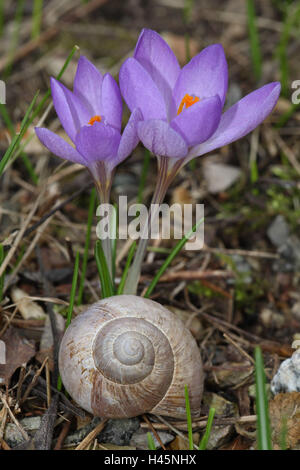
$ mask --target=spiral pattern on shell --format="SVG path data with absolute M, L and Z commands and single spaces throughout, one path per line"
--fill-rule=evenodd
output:
M 179 318 L 156 302 L 132 295 L 122 295 L 104 299 L 92 305 L 85 312 L 74 319 L 64 335 L 60 348 L 59 365 L 62 380 L 68 392 L 81 407 L 97 416 L 106 417 L 131 417 L 147 412 L 177 417 L 186 417 L 184 390 L 184 384 L 188 385 L 192 415 L 199 416 L 203 385 L 203 376 L 200 352 L 194 339 Z

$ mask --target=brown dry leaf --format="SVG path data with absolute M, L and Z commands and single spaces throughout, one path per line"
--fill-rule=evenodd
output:
M 41 306 L 37 303 L 28 298 L 28 294 L 23 290 L 17 287 L 11 288 L 11 297 L 14 303 L 16 303 L 19 311 L 24 319 L 45 319 L 47 316 Z
M 0 364 L 0 378 L 4 378 L 4 383 L 8 386 L 11 377 L 17 368 L 26 363 L 34 356 L 35 352 L 35 348 L 33 343 L 25 339 L 20 337 L 16 329 L 11 326 L 4 334 L 0 339 L 5 343 L 6 363 L 4 364 Z
M 283 426 L 286 426 L 286 444 L 288 448 L 296 450 L 296 449 L 300 450 L 300 392 L 292 392 L 290 393 L 281 393 L 276 395 L 274 399 L 269 402 L 269 410 L 272 429 L 272 436 L 274 448 L 280 448 L 280 444 Z
M 184 438 L 178 435 L 177 435 L 175 439 L 169 444 L 170 449 L 175 450 L 190 450 L 189 446 L 189 442 L 188 439 L 184 439 Z M 200 434 L 198 433 L 193 433 L 193 440 L 194 444 L 198 445 L 200 440 Z

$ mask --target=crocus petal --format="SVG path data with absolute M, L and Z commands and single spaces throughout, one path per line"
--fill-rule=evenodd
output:
M 159 34 L 154 31 L 146 29 L 143 29 L 138 40 L 135 50 L 134 58 L 145 68 L 152 78 L 164 98 L 167 109 L 171 108 L 172 92 L 180 71 L 180 67 L 175 55 L 167 43 Z
M 123 132 L 118 150 L 117 156 L 118 162 L 122 161 L 130 155 L 133 149 L 138 145 L 139 139 L 137 132 L 137 123 L 143 119 L 142 113 L 139 109 L 135 109 L 132 113 L 128 122 Z
M 242 99 L 226 111 L 222 116 L 218 128 L 211 138 L 205 142 L 192 148 L 188 156 L 189 159 L 202 155 L 215 149 L 228 144 L 246 135 L 258 126 L 268 115 L 272 111 L 278 99 L 280 92 L 280 82 L 273 82 L 262 87 L 249 94 Z
M 115 158 L 116 157 L 121 137 L 120 133 L 110 126 L 96 121 L 92 126 L 85 126 L 81 128 L 76 137 L 75 144 L 76 142 L 76 148 L 88 163 L 89 164 L 95 161 L 102 161 Z
M 219 95 L 222 105 L 224 104 L 228 83 L 228 71 L 226 59 L 223 48 L 220 44 L 216 44 L 207 47 L 194 57 L 191 60 L 188 64 L 184 66 L 180 73 L 173 92 L 177 110 L 185 94 L 194 95 L 201 99 Z
M 77 133 L 81 126 L 86 125 L 91 117 L 89 112 L 81 100 L 73 93 L 55 79 L 51 77 L 51 90 L 55 109 L 61 123 L 69 137 L 74 142 Z
M 181 135 L 189 146 L 199 144 L 205 141 L 214 133 L 218 126 L 221 118 L 222 107 L 220 99 L 218 95 L 199 101 L 181 112 L 171 123 L 171 127 Z
M 188 151 L 187 145 L 183 138 L 164 121 L 153 119 L 154 120 L 143 121 L 137 124 L 138 131 L 138 135 L 144 146 L 156 155 L 159 156 L 166 156 L 176 158 L 181 158 L 185 157 Z
M 166 109 L 163 97 L 149 74 L 135 58 L 130 58 L 125 61 L 120 70 L 119 76 L 119 80 L 121 92 L 128 106 L 131 111 L 136 108 L 140 108 L 143 114 L 144 119 L 166 119 Z
M 42 128 L 36 127 L 35 130 L 36 134 L 43 145 L 54 154 L 61 158 L 72 161 L 79 164 L 86 165 L 86 163 L 82 156 L 70 145 L 66 141 L 56 134 L 46 128 Z
M 83 102 L 87 108 L 90 114 L 90 117 L 101 114 L 101 91 L 103 76 L 98 70 L 85 56 L 81 56 L 79 59 L 75 77 L 73 90 L 75 95 L 79 97 Z
M 122 99 L 120 91 L 118 86 L 116 82 L 112 76 L 108 73 L 103 76 L 102 91 L 102 111 L 106 121 L 106 123 L 116 128 L 120 132 L 121 128 L 122 116 Z

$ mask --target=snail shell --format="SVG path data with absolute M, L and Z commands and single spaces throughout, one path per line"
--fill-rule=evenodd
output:
M 199 416 L 203 387 L 203 373 L 200 353 L 195 340 L 179 318 L 158 303 L 148 299 L 132 295 L 121 295 L 104 299 L 92 305 L 72 321 L 62 340 L 59 355 L 59 365 L 61 377 L 65 388 L 76 402 L 85 410 L 97 416 L 114 418 L 131 417 L 147 412 L 180 418 L 186 418 L 184 386 L 188 386 L 190 404 L 192 416 Z

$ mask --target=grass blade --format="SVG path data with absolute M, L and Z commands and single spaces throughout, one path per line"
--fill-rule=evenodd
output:
M 5 276 L 4 272 L 0 277 L 0 301 L 1 303 L 3 297 L 4 279 L 4 274 Z M 3 262 L 5 257 L 4 253 L 4 249 L 2 244 L 0 244 L 0 266 L 1 266 Z
M 262 353 L 260 347 L 257 346 L 255 349 L 255 368 L 256 390 L 256 398 L 257 420 L 257 444 L 259 450 L 272 450 L 271 431 L 268 408 L 268 402 L 265 383 L 266 384 L 264 368 L 263 358 Z
M 0 0 L 0 38 L 3 34 L 4 18 L 4 0 Z
M 252 62 L 254 71 L 254 75 L 257 81 L 259 81 L 261 77 L 262 71 L 262 63 L 260 47 L 259 40 L 258 31 L 256 25 L 256 19 L 254 1 L 252 0 L 247 0 L 247 10 L 248 28 L 250 44 Z
M 109 297 L 114 295 L 113 285 L 111 279 L 106 260 L 103 250 L 102 245 L 100 240 L 96 240 L 95 253 L 96 262 L 100 280 L 101 285 L 102 297 L 103 298 Z
M 192 425 L 192 421 L 190 405 L 189 398 L 188 388 L 186 384 L 185 386 L 185 397 L 186 409 L 187 423 L 188 431 L 189 445 L 189 449 L 192 450 L 194 449 L 193 436 Z
M 16 8 L 16 11 L 14 21 L 14 25 L 12 35 L 12 37 L 9 49 L 9 59 L 6 67 L 4 71 L 4 77 L 7 78 L 10 74 L 15 53 L 16 50 L 18 45 L 19 40 L 19 36 L 21 29 L 21 25 L 24 9 L 25 4 L 25 0 L 18 0 Z
M 92 226 L 93 218 L 95 211 L 96 191 L 94 187 L 91 192 L 90 198 L 88 215 L 87 228 L 85 243 L 84 251 L 81 270 L 81 276 L 79 286 L 77 301 L 77 305 L 81 305 L 82 301 L 84 285 L 87 266 L 89 246 L 90 246 L 91 230 Z
M 122 275 L 120 283 L 117 291 L 117 295 L 121 295 L 123 292 L 125 284 L 127 277 L 128 271 L 132 261 L 136 247 L 136 241 L 134 241 L 129 250 L 128 256 L 126 262 Z
M 290 39 L 290 35 L 292 28 L 294 25 L 298 26 L 298 22 L 300 21 L 300 6 L 296 4 L 296 8 L 286 6 L 285 19 L 283 23 L 283 27 L 277 51 L 280 66 L 280 70 L 281 92 L 283 96 L 288 97 L 290 92 L 289 83 L 289 75 L 288 52 L 288 48 Z
M 71 291 L 70 296 L 70 301 L 67 314 L 66 325 L 66 330 L 71 322 L 75 299 L 77 283 L 79 268 L 79 252 L 76 253 L 72 283 Z
M 183 237 L 175 246 L 163 264 L 154 277 L 147 290 L 144 296 L 145 297 L 149 297 L 157 284 L 160 278 L 166 270 L 170 264 L 186 243 L 194 232 L 195 232 L 201 223 L 203 223 L 204 219 L 203 217 L 202 219 L 200 219 L 188 233 L 188 234 Z
M 183 21 L 186 27 L 186 30 L 184 38 L 185 39 L 185 43 L 186 63 L 190 62 L 191 57 L 190 46 L 190 37 L 189 33 L 187 29 L 191 21 L 192 14 L 194 5 L 194 0 L 184 0 L 183 13 Z
M 33 4 L 32 23 L 32 31 L 31 35 L 32 39 L 35 39 L 39 37 L 40 33 L 42 17 L 43 9 L 43 0 L 34 0 Z
M 215 408 L 210 408 L 209 413 L 208 419 L 205 432 L 199 444 L 199 450 L 206 450 L 207 445 L 210 435 L 212 427 L 214 417 L 215 413 Z
M 37 92 L 34 97 L 26 112 L 26 113 L 22 121 L 20 130 L 19 134 L 18 134 L 14 136 L 10 145 L 2 158 L 0 162 L 0 176 L 1 176 L 8 162 L 19 143 L 23 137 L 25 132 L 29 125 L 29 121 L 32 110 L 34 106 L 39 93 L 40 92 Z
M 148 446 L 149 450 L 156 450 L 155 444 L 152 436 L 150 432 L 147 432 L 147 434 Z

